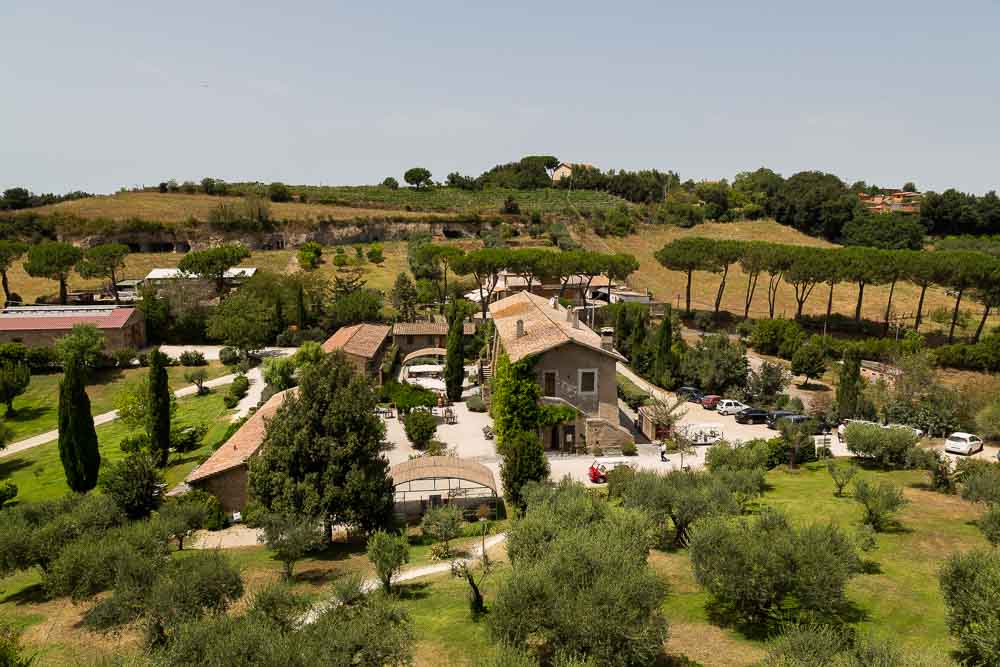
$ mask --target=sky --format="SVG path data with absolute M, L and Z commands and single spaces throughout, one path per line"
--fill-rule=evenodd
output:
M 813 168 L 889 187 L 913 180 L 922 189 L 982 192 L 1000 187 L 1000 3 L 990 1 L 912 2 L 711 2 L 435 2 L 140 2 L 2 0 L 0 9 L 0 189 L 21 185 L 39 193 L 81 189 L 99 194 L 173 178 L 275 181 L 297 184 L 371 184 L 417 165 L 428 167 L 439 181 L 452 171 L 476 175 L 494 165 L 537 153 L 608 168 L 674 170 L 684 179 L 718 179 L 765 165 L 785 175 Z

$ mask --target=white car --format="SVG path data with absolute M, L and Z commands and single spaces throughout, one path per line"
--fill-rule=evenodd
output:
M 904 424 L 899 424 L 891 423 L 893 424 L 888 424 L 883 428 L 892 429 L 898 428 L 901 429 L 905 429 L 911 431 L 917 439 L 923 438 L 925 434 L 921 429 Z
M 983 450 L 983 442 L 977 435 L 961 432 L 955 432 L 948 436 L 945 442 L 945 451 L 949 453 L 953 453 L 965 455 L 970 455 Z
M 718 402 L 717 409 L 718 414 L 727 415 L 734 415 L 751 406 L 749 406 L 737 400 L 731 399 L 723 399 Z

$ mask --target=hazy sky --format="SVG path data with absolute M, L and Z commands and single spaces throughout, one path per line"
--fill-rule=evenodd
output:
M 719 178 L 764 165 L 786 174 L 813 168 L 889 186 L 913 179 L 923 189 L 957 188 L 978 192 L 1000 187 L 1000 4 L 988 1 L 928 2 L 688 2 L 490 2 L 355 2 L 161 2 L 157 3 L 1 0 L 0 10 L 0 188 L 24 185 L 37 192 L 79 189 L 101 192 L 168 179 L 281 180 L 290 183 L 371 184 L 415 165 L 427 166 L 438 180 L 454 170 L 475 175 L 496 163 L 541 153 L 609 168 L 670 168 L 686 179 Z

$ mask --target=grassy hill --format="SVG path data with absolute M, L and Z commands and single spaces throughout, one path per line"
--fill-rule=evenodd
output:
M 35 208 L 30 211 L 42 215 L 62 214 L 88 219 L 126 220 L 134 218 L 163 223 L 181 223 L 193 218 L 203 221 L 207 220 L 210 212 L 223 202 L 239 201 L 240 197 L 223 197 L 200 194 L 191 194 L 147 192 L 128 192 L 105 196 L 97 196 Z M 347 220 L 362 218 L 387 218 L 391 212 L 392 218 L 428 218 L 428 213 L 406 211 L 402 207 L 390 211 L 384 208 L 372 209 L 356 206 L 351 207 L 345 206 L 294 202 L 290 203 L 270 203 L 272 218 L 289 221 L 322 219 Z
M 594 250 L 631 253 L 639 260 L 641 269 L 630 277 L 629 282 L 633 287 L 649 290 L 657 300 L 666 301 L 684 308 L 685 273 L 665 269 L 653 255 L 668 242 L 688 235 L 716 239 L 753 240 L 809 246 L 834 247 L 830 243 L 804 234 L 770 220 L 728 223 L 705 223 L 689 229 L 659 225 L 642 225 L 634 235 L 622 238 L 583 234 L 578 238 L 584 246 Z M 704 272 L 695 272 L 692 283 L 692 308 L 699 310 L 712 310 L 721 275 Z M 723 309 L 742 317 L 747 278 L 737 264 L 730 269 L 722 305 Z M 949 317 L 955 301 L 942 288 L 932 287 L 927 292 L 924 305 L 925 326 L 920 331 L 941 328 L 930 317 L 935 310 L 946 311 Z M 887 286 L 866 286 L 862 311 L 863 318 L 883 322 L 889 290 Z M 920 290 L 911 284 L 901 282 L 896 287 L 893 297 L 893 311 L 898 315 L 915 314 Z M 853 317 L 857 296 L 857 287 L 843 282 L 834 289 L 833 312 Z M 796 303 L 792 286 L 782 282 L 776 299 L 776 316 L 794 317 Z M 752 318 L 767 318 L 767 276 L 763 275 L 759 281 L 750 312 Z M 828 287 L 820 284 L 814 290 L 805 305 L 804 314 L 821 315 L 826 311 Z M 963 299 L 962 310 L 968 313 L 967 333 L 974 332 L 982 308 L 970 299 Z M 990 324 L 1000 323 L 1000 319 L 991 318 Z
M 392 189 L 379 186 L 319 186 L 295 185 L 288 188 L 295 194 L 305 194 L 309 202 L 319 202 L 341 206 L 396 210 L 430 211 L 489 214 L 498 213 L 507 198 L 512 197 L 518 202 L 521 212 L 562 213 L 571 216 L 583 211 L 606 210 L 628 203 L 624 200 L 604 192 L 584 190 L 574 191 L 550 188 L 535 190 L 519 190 L 504 188 L 471 191 L 448 187 L 437 187 L 420 190 L 409 188 Z M 242 192 L 264 194 L 266 186 L 254 183 L 230 184 L 230 187 Z

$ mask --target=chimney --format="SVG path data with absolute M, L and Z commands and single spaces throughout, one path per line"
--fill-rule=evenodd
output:
M 601 346 L 603 350 L 612 351 L 614 342 L 614 327 L 603 327 L 600 332 L 601 334 Z
M 516 321 L 516 338 L 523 337 L 525 335 L 524 326 L 524 322 L 521 318 Z

